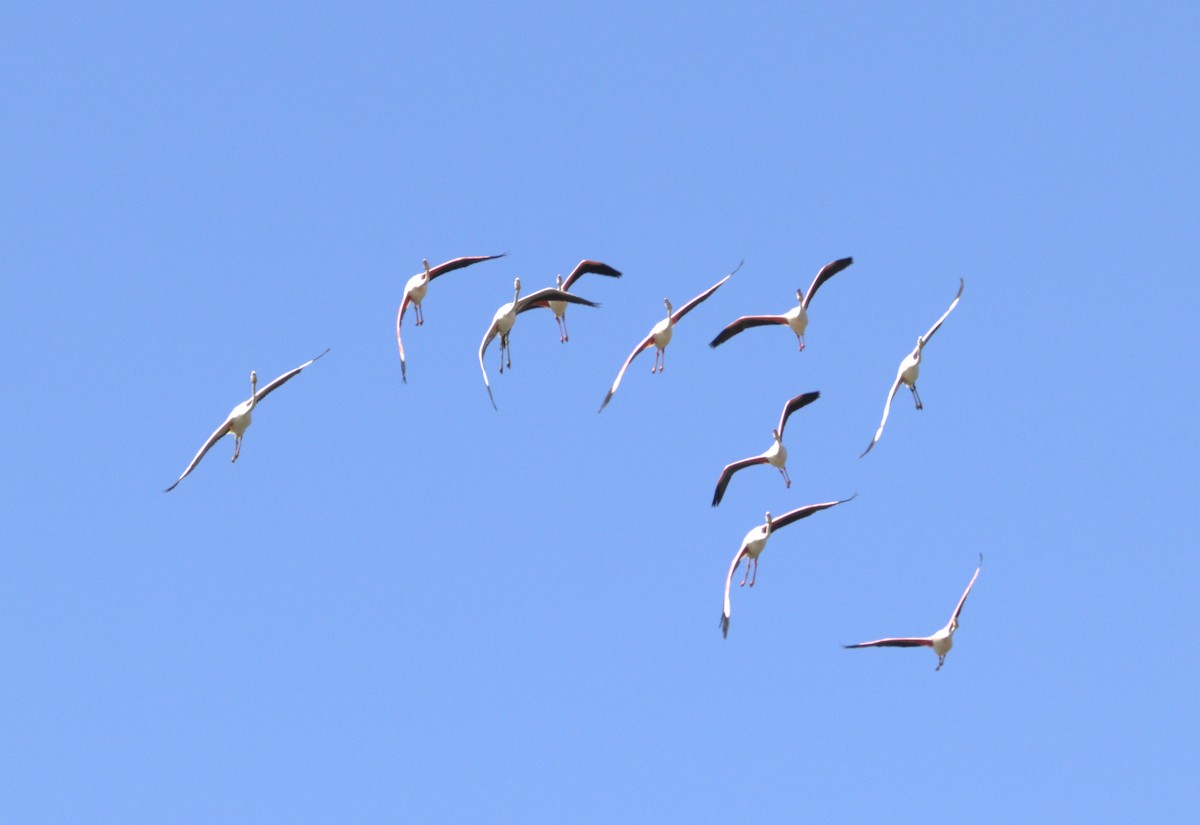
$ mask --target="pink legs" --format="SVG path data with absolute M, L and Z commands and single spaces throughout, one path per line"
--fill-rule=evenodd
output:
M 748 557 L 747 562 L 746 572 L 742 581 L 739 586 L 745 586 L 747 583 L 747 578 L 749 578 L 749 586 L 753 587 L 755 583 L 757 574 L 757 558 Z M 753 567 L 753 576 L 751 576 L 751 567 Z
M 505 368 L 507 359 L 507 367 L 511 370 L 511 347 L 509 341 L 508 335 L 501 335 L 500 353 L 501 361 L 499 371 L 502 374 Z
M 656 354 L 655 363 L 651 370 L 652 374 L 656 372 L 661 373 L 665 365 L 665 349 L 658 349 L 656 346 Z

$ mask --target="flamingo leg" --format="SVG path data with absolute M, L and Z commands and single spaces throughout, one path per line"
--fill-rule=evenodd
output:
M 804 339 L 804 335 L 797 336 L 798 340 L 798 351 L 802 352 L 805 348 L 806 345 Z
M 235 435 L 235 450 L 232 458 L 231 463 L 236 461 L 240 452 L 240 448 L 242 441 L 242 436 L 238 435 Z
M 659 361 L 658 372 L 661 373 L 665 367 L 665 349 L 660 351 L 661 360 Z
M 939 661 L 937 667 L 935 668 L 935 672 L 940 670 L 944 664 L 945 654 L 939 656 Z
M 750 587 L 753 587 L 756 581 L 757 573 L 758 559 L 756 558 L 752 560 L 753 564 L 754 571 L 749 584 Z
M 511 343 L 506 335 L 506 365 L 511 371 Z
M 561 343 L 565 343 L 569 341 L 569 334 L 565 318 L 565 315 L 559 319 L 562 327 L 562 332 Z
M 507 348 L 507 336 L 503 335 L 502 334 L 500 344 L 500 354 L 499 373 L 503 374 L 504 370 L 505 352 Z
M 739 586 L 745 586 L 748 578 L 750 574 L 750 568 L 752 563 L 751 559 L 747 558 L 746 563 L 745 573 L 742 581 L 740 582 Z
M 787 489 L 790 489 L 791 481 L 787 471 L 785 467 L 780 467 L 779 469 L 785 481 Z
M 921 400 L 915 384 L 910 387 L 910 388 L 914 398 L 916 409 L 921 410 L 923 409 L 923 404 Z
M 415 321 L 414 326 L 422 326 L 424 322 L 422 307 L 420 303 L 416 303 L 414 306 Z

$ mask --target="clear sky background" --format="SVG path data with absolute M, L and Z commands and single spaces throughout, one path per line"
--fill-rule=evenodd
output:
M 524 6 L 216 4 L 169 13 L 154 5 L 10 7 L 0 23 L 0 250 L 4 419 L 0 633 L 0 818 L 13 822 L 732 821 L 1177 821 L 1197 816 L 1196 497 L 1197 118 L 1200 18 L 1192 3 L 1119 8 L 880 4 L 610 3 Z M 571 342 L 561 346 L 549 312 L 522 314 L 513 333 L 513 372 L 498 376 L 495 344 L 487 356 L 499 412 L 489 405 L 476 358 L 479 341 L 513 281 L 540 288 L 586 256 L 623 270 L 621 281 L 588 276 L 574 290 L 604 306 L 569 310 Z M 735 587 L 729 639 L 718 628 L 724 573 L 742 538 L 764 515 L 858 493 L 856 500 L 786 528 L 769 541 L 754 589 Z M 329 348 L 331 352 L 261 404 L 234 466 L 227 438 L 170 494 L 162 493 L 248 388 L 252 368 L 266 381 Z M 602 415 L 595 412 L 629 350 L 661 316 L 744 261 L 743 269 L 677 327 L 662 376 L 643 353 Z M 706 343 L 738 315 L 785 312 L 823 263 L 855 257 L 812 301 L 806 352 L 785 329 L 750 330 L 714 351 Z M 449 274 L 430 287 L 422 329 L 405 320 L 409 383 L 401 384 L 393 324 L 405 281 L 428 260 L 506 252 L 508 257 Z M 766 449 L 784 400 L 811 389 L 823 395 L 789 422 L 791 490 L 770 467 L 742 471 L 717 510 L 708 505 L 722 466 Z M 901 389 L 881 442 L 862 460 L 899 362 L 951 300 L 962 277 L 964 298 L 924 353 L 921 413 Z M 888 635 L 928 635 L 945 623 L 982 552 L 984 563 L 944 669 L 928 650 L 843 650 L 841 645 Z

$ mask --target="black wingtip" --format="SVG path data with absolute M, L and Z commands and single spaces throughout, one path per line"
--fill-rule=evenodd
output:
M 723 638 L 727 639 L 729 626 L 729 618 L 723 614 L 722 615 L 720 621 L 721 631 L 722 629 Z

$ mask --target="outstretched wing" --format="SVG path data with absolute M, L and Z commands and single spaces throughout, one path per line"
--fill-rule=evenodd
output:
M 547 307 L 550 301 L 561 301 L 595 307 L 600 305 L 565 291 L 565 285 L 563 289 L 552 287 L 541 289 L 519 299 L 516 310 L 518 314 L 533 308 Z
M 765 456 L 760 455 L 731 463 L 724 468 L 718 481 L 712 502 L 713 507 L 718 506 L 723 498 L 726 488 L 734 473 L 742 469 L 755 465 L 768 463 Z
M 980 553 L 980 560 L 976 570 L 955 608 L 951 618 L 951 624 L 957 624 L 958 619 L 964 604 L 976 580 L 982 564 L 982 553 Z
M 805 293 L 802 304 L 803 308 L 807 309 L 813 297 L 822 284 L 839 272 L 850 266 L 853 262 L 853 257 L 848 257 L 833 261 L 823 267 L 817 274 L 808 291 Z
M 787 421 L 791 414 L 819 398 L 820 393 L 816 391 L 796 395 L 786 403 L 781 415 L 777 431 L 781 440 L 782 438 Z
M 164 490 L 164 492 L 171 492 L 186 476 L 190 474 L 209 450 L 225 435 L 231 430 L 232 412 L 228 418 L 210 436 L 191 461 L 185 470 L 174 483 Z
M 770 522 L 771 532 L 781 529 L 796 521 L 807 517 L 815 513 L 852 500 L 858 495 L 856 493 L 847 499 L 809 505 L 801 507 L 777 517 L 773 517 Z
M 484 356 L 487 348 L 497 333 L 497 327 L 495 322 L 493 321 L 486 333 L 481 343 L 478 354 L 479 358 L 479 363 L 488 394 L 494 409 L 498 411 L 498 407 L 496 406 L 484 363 Z
M 581 277 L 585 274 L 596 274 L 620 278 L 622 273 L 608 265 L 598 261 L 584 259 L 580 261 L 564 281 L 562 288 L 566 292 Z
M 649 347 L 653 342 L 653 334 L 648 334 L 642 341 L 638 343 L 623 364 L 614 382 L 606 395 L 597 413 L 601 412 L 609 402 L 615 393 L 627 369 L 638 353 Z
M 887 638 L 843 646 L 848 649 L 871 647 L 912 647 L 923 646 L 932 647 L 934 641 L 929 637 L 916 638 L 908 637 L 900 637 L 896 638 Z
M 872 440 L 866 449 L 860 454 L 860 458 L 864 457 L 870 451 L 881 436 L 889 414 L 892 401 L 901 383 L 901 376 L 903 372 L 903 362 L 887 396 L 881 422 Z
M 484 256 L 468 256 L 456 258 L 437 265 L 429 269 L 429 281 L 433 279 L 449 272 L 477 263 L 504 257 L 507 253 L 502 253 L 498 255 Z
M 945 312 L 921 339 L 926 344 L 932 336 L 940 327 L 945 320 L 958 303 L 963 292 L 964 282 L 960 277 L 960 286 L 955 298 Z
M 709 297 L 733 275 L 738 271 L 744 262 L 742 260 L 734 270 L 707 290 L 692 299 L 679 309 L 674 312 L 672 316 L 672 324 L 677 323 L 690 311 Z
M 406 384 L 406 369 L 405 354 L 402 342 L 401 331 L 401 325 L 403 317 L 407 307 L 411 301 L 409 295 L 406 293 L 403 299 L 398 312 L 396 323 L 396 333 L 402 370 L 402 381 Z
M 329 352 L 329 347 L 317 356 L 276 378 L 264 386 L 255 393 L 255 403 L 261 402 L 266 396 L 285 383 L 304 369 Z
M 710 343 L 710 347 L 715 348 L 732 337 L 747 329 L 758 326 L 786 324 L 787 320 L 781 315 L 768 315 L 766 316 L 744 316 L 737 319 L 722 330 Z
M 739 563 L 746 553 L 745 547 L 742 547 L 733 558 L 727 576 L 724 588 L 724 595 L 723 610 L 721 620 L 721 627 L 724 638 L 727 638 L 730 620 L 731 609 L 729 595 L 732 578 Z

